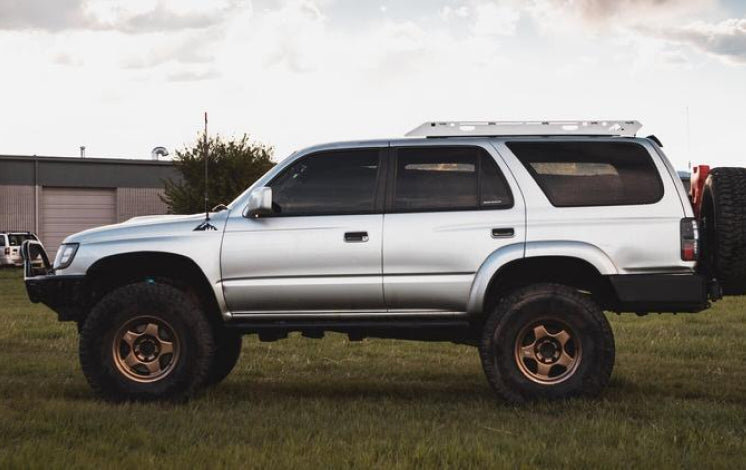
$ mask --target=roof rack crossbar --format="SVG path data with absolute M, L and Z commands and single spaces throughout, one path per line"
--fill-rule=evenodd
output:
M 575 121 L 429 121 L 424 123 L 406 134 L 409 137 L 446 137 L 469 136 L 525 136 L 566 135 L 601 136 L 617 136 L 634 137 L 642 126 L 640 122 L 633 120 L 597 120 Z

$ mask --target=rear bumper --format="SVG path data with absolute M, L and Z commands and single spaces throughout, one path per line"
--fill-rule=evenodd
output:
M 24 281 L 29 299 L 34 303 L 42 303 L 57 313 L 60 321 L 67 321 L 76 320 L 83 317 L 86 307 L 87 289 L 85 276 L 71 276 L 55 275 L 50 265 L 45 251 L 40 243 L 33 241 L 26 241 L 22 248 L 24 271 Z M 41 257 L 41 263 L 37 262 Z
M 621 312 L 647 313 L 652 312 L 671 313 L 697 313 L 710 307 L 710 292 L 718 291 L 704 276 L 696 274 L 640 274 L 638 275 L 616 275 L 608 276 L 618 301 L 615 310 Z

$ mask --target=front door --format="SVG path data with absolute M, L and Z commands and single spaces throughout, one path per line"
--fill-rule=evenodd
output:
M 228 307 L 234 314 L 264 314 L 372 311 L 384 311 L 381 261 L 383 218 L 381 211 L 383 194 L 379 189 L 382 149 L 366 148 L 319 152 L 297 159 L 268 184 L 273 193 L 273 213 L 259 218 L 249 218 L 232 213 L 226 227 L 221 255 L 223 287 Z

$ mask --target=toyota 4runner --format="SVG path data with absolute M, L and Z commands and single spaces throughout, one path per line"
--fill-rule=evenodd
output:
M 634 137 L 641 125 L 635 121 L 563 122 L 427 122 L 401 139 L 325 144 L 299 151 L 276 166 L 220 212 L 185 216 L 142 217 L 68 236 L 50 264 L 40 242 L 25 242 L 24 259 L 45 258 L 43 269 L 25 263 L 25 282 L 30 299 L 56 310 L 60 320 L 77 322 L 80 333 L 80 361 L 87 380 L 98 395 L 112 401 L 184 398 L 227 377 L 240 355 L 242 334 L 257 334 L 262 341 L 275 341 L 295 331 L 316 339 L 328 331 L 346 333 L 352 341 L 370 337 L 452 342 L 477 346 L 488 382 L 507 402 L 598 395 L 608 383 L 615 360 L 614 335 L 603 312 L 701 312 L 722 294 L 746 293 L 746 169 L 718 168 L 694 185 L 695 207 L 656 138 Z

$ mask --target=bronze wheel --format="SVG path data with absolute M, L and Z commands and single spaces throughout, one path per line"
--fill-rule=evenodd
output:
M 541 384 L 556 384 L 564 381 L 571 377 L 577 369 L 582 359 L 582 353 L 581 344 L 568 326 L 559 321 L 551 319 L 543 319 L 528 325 L 521 330 L 516 339 L 514 351 L 514 357 L 519 370 L 528 379 Z
M 142 282 L 119 287 L 106 294 L 94 307 L 84 323 L 80 337 L 80 353 L 81 366 L 87 380 L 98 396 L 111 401 L 141 401 L 164 400 L 182 401 L 188 399 L 204 384 L 212 361 L 214 346 L 212 329 L 198 302 L 185 292 L 165 283 Z
M 114 336 L 112 343 L 112 352 L 115 365 L 120 372 L 132 380 L 144 383 L 157 381 L 166 377 L 173 369 L 179 359 L 180 347 L 178 339 L 172 327 L 165 321 L 156 317 L 138 317 L 126 323 Z
M 480 356 L 487 380 L 496 392 L 508 402 L 519 403 L 536 399 L 564 399 L 581 396 L 588 397 L 597 396 L 609 382 L 614 361 L 614 339 L 606 317 L 598 304 L 588 295 L 570 286 L 546 283 L 538 283 L 520 288 L 501 298 L 494 310 L 485 321 L 479 346 Z

